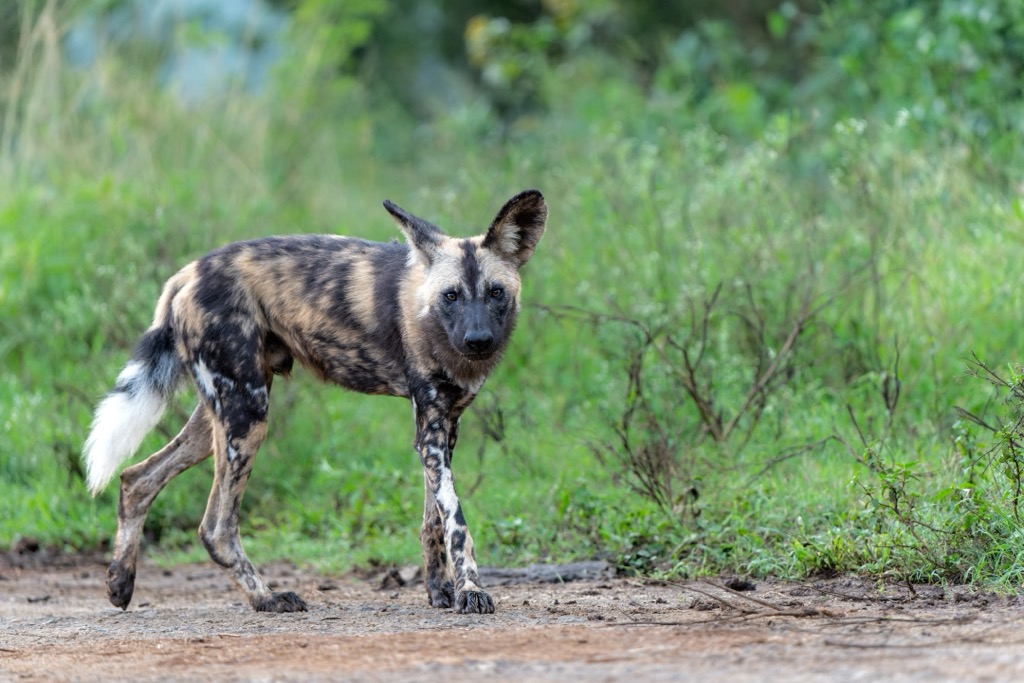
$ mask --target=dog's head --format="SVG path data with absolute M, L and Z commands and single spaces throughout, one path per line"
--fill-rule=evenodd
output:
M 484 235 L 465 239 L 449 237 L 434 225 L 407 212 L 387 200 L 383 205 L 395 219 L 410 243 L 410 267 L 424 271 L 416 292 L 416 317 L 436 343 L 442 329 L 448 346 L 464 361 L 480 363 L 495 359 L 506 346 L 518 316 L 520 287 L 519 269 L 529 260 L 544 232 L 548 207 L 539 191 L 527 190 L 513 197 L 502 207 Z

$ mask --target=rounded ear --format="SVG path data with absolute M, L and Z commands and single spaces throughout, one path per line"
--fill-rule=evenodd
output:
M 509 199 L 495 217 L 484 239 L 483 247 L 492 250 L 516 263 L 519 268 L 530 259 L 545 230 L 548 211 L 543 195 L 538 190 L 526 190 Z
M 433 261 L 444 235 L 440 228 L 425 220 L 410 214 L 389 200 L 384 200 L 383 205 L 393 218 L 406 237 L 411 247 L 417 252 L 423 256 L 428 264 Z

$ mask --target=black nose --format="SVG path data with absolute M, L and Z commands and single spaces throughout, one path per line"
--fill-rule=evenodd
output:
M 487 331 L 472 331 L 465 333 L 464 342 L 468 349 L 475 353 L 481 353 L 490 349 L 493 344 L 494 339 L 491 333 Z

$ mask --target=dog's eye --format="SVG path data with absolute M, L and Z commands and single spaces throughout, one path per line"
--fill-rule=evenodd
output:
M 490 290 L 490 295 L 492 298 L 499 299 L 503 297 L 505 293 L 504 289 L 500 287 L 495 287 Z
M 450 302 L 455 302 L 458 298 L 458 293 L 453 290 L 448 292 L 444 295 L 446 299 Z

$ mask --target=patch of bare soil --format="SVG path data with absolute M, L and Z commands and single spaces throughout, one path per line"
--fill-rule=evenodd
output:
M 295 614 L 256 614 L 220 571 L 212 565 L 189 565 L 166 570 L 142 563 L 132 606 L 124 612 L 107 604 L 104 584 L 105 566 L 99 558 L 35 564 L 10 556 L 0 560 L 0 681 L 137 681 L 192 680 L 255 681 L 432 681 L 484 676 L 494 681 L 565 681 L 569 680 L 700 681 L 1024 681 L 1024 603 L 1018 598 L 929 586 L 884 586 L 849 578 L 794 583 L 767 581 L 753 585 L 719 580 L 667 585 L 611 577 L 598 563 L 508 571 L 485 574 L 498 609 L 495 615 L 464 615 L 428 607 L 422 587 L 404 570 L 365 580 L 354 577 L 326 577 L 284 565 L 266 566 L 262 572 L 282 589 L 297 590 L 310 604 L 310 612 Z

